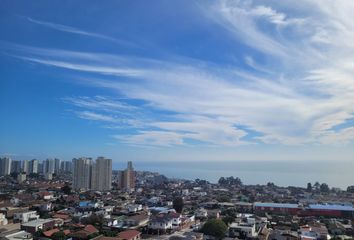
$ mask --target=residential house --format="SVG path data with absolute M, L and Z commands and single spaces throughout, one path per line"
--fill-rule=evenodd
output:
M 39 192 L 38 194 L 40 198 L 46 200 L 50 200 L 54 198 L 54 195 L 51 193 L 47 191 L 43 191 L 45 192 Z
M 6 217 L 5 218 L 5 214 L 1 213 L 0 214 L 0 226 L 3 226 L 8 224 L 8 221 Z
M 86 225 L 84 228 L 70 234 L 73 240 L 80 239 L 88 239 L 95 235 L 96 234 L 100 233 L 99 232 L 93 225 Z
M 139 231 L 135 230 L 125 230 L 127 231 L 123 231 L 118 234 L 118 239 L 121 240 L 137 240 L 141 239 L 141 233 Z
M 199 219 L 206 219 L 208 216 L 208 211 L 206 209 L 202 208 L 198 209 L 194 212 L 196 218 Z
M 37 211 L 25 211 L 27 212 L 22 212 L 14 213 L 13 218 L 14 222 L 18 222 L 25 223 L 30 222 L 28 221 L 39 219 L 39 214 L 38 216 Z
M 1 234 L 0 238 L 2 239 L 11 240 L 33 240 L 32 234 L 25 231 L 12 231 L 5 233 Z
M 43 234 L 45 237 L 51 238 L 53 235 L 54 234 L 58 232 L 59 232 L 61 231 L 57 228 L 52 229 L 47 231 L 44 231 Z M 63 233 L 66 235 L 64 236 L 68 236 L 70 234 L 70 230 L 66 229 L 68 230 L 63 230 Z
M 126 206 L 126 210 L 127 209 L 129 213 L 134 213 L 142 210 L 143 208 L 141 204 L 129 204 Z
M 160 232 L 167 232 L 172 230 L 173 228 L 173 222 L 171 217 L 170 217 L 166 214 L 161 214 L 156 216 L 151 219 L 148 225 L 149 230 Z
M 211 209 L 209 210 L 208 208 L 207 213 L 208 217 L 210 218 L 214 218 L 218 219 L 220 218 L 220 214 L 222 212 L 218 209 Z
M 33 234 L 39 230 L 45 231 L 51 229 L 55 226 L 55 222 L 54 219 L 39 219 L 31 221 L 21 224 L 21 229 Z
M 138 214 L 140 215 L 136 215 L 128 217 L 124 220 L 124 225 L 130 227 L 139 227 L 146 226 L 148 224 L 149 220 L 149 216 L 144 214 Z
M 232 223 L 229 228 L 229 236 L 231 237 L 235 237 L 243 239 L 248 238 L 253 238 L 257 237 L 257 235 L 255 223 L 247 223 L 243 222 L 241 223 Z
M 169 216 L 172 222 L 172 228 L 176 230 L 181 228 L 182 223 L 181 214 L 179 213 L 174 213 L 172 212 L 168 214 L 168 218 Z

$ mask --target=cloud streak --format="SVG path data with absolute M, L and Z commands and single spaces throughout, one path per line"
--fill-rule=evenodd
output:
M 254 1 L 223 1 L 202 7 L 206 23 L 215 22 L 232 36 L 233 40 L 249 46 L 255 53 L 241 58 L 252 70 L 239 69 L 233 66 L 222 66 L 199 60 L 174 58 L 164 59 L 155 59 L 99 53 L 27 48 L 17 49 L 15 56 L 29 62 L 89 74 L 79 80 L 92 86 L 109 89 L 128 99 L 141 101 L 143 106 L 136 108 L 128 104 L 107 98 L 91 97 L 67 98 L 63 100 L 80 109 L 77 113 L 80 118 L 101 122 L 105 124 L 109 123 L 112 128 L 122 121 L 128 123 L 135 130 L 128 133 L 114 135 L 117 140 L 128 144 L 169 146 L 173 145 L 204 144 L 234 146 L 257 143 L 294 145 L 347 143 L 354 139 L 352 125 L 336 131 L 336 126 L 345 124 L 354 117 L 354 60 L 354 40 L 354 20 L 350 14 L 354 9 L 354 4 L 344 0 L 335 4 L 326 0 L 319 5 L 318 1 L 303 0 L 290 11 L 280 3 L 271 0 L 266 6 L 264 2 Z M 45 24 L 45 26 L 68 32 L 76 30 L 55 25 Z M 303 6 L 313 10 L 304 13 Z M 261 65 L 257 58 L 265 59 Z
M 55 30 L 63 32 L 68 33 L 79 35 L 96 38 L 105 40 L 113 42 L 119 44 L 131 47 L 137 47 L 137 45 L 133 43 L 126 41 L 114 38 L 103 34 L 87 31 L 77 28 L 70 26 L 65 25 L 51 22 L 38 20 L 33 18 L 27 17 L 26 19 L 30 22 L 35 24 Z

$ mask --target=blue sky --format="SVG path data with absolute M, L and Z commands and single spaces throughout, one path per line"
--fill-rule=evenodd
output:
M 288 1 L 120 1 L 88 2 L 84 1 L 1 1 L 0 16 L 0 111 L 0 155 L 8 155 L 18 159 L 56 157 L 69 160 L 74 157 L 104 155 L 118 161 L 169 161 L 274 160 L 351 161 L 353 156 L 354 124 L 354 20 L 352 16 L 354 3 L 350 1 L 310 0 Z

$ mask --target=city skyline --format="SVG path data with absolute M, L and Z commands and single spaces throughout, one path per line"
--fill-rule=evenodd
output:
M 10 156 L 13 160 L 59 158 L 67 161 L 76 156 L 106 156 L 115 162 L 184 161 L 351 161 L 354 153 L 353 92 L 354 80 L 352 76 L 354 46 L 350 40 L 353 36 L 354 22 L 351 15 L 354 5 L 348 1 L 331 2 L 310 0 L 291 4 L 274 1 L 265 2 L 257 1 L 186 1 L 170 2 L 156 1 L 148 5 L 130 2 L 85 3 L 84 13 L 81 8 L 82 2 L 66 4 L 59 1 L 47 3 L 4 1 L 0 10 L 0 24 L 2 31 L 0 39 L 0 105 L 3 115 L 0 119 L 0 156 Z

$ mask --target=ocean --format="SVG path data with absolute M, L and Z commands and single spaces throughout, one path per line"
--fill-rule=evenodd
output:
M 248 161 L 202 162 L 198 161 L 182 162 L 167 162 L 133 162 L 134 168 L 139 171 L 149 171 L 158 172 L 170 178 L 180 178 L 193 180 L 197 178 L 207 180 L 214 183 L 221 177 L 227 177 L 232 176 L 240 178 L 244 184 L 265 184 L 268 182 L 272 182 L 280 186 L 293 186 L 306 187 L 308 182 L 314 183 L 317 181 L 320 183 L 326 183 L 331 187 L 338 187 L 345 189 L 349 186 L 354 184 L 354 162 L 324 161 L 258 161 Z M 126 162 L 121 162 L 117 163 L 113 163 L 113 169 L 117 170 L 126 168 Z

